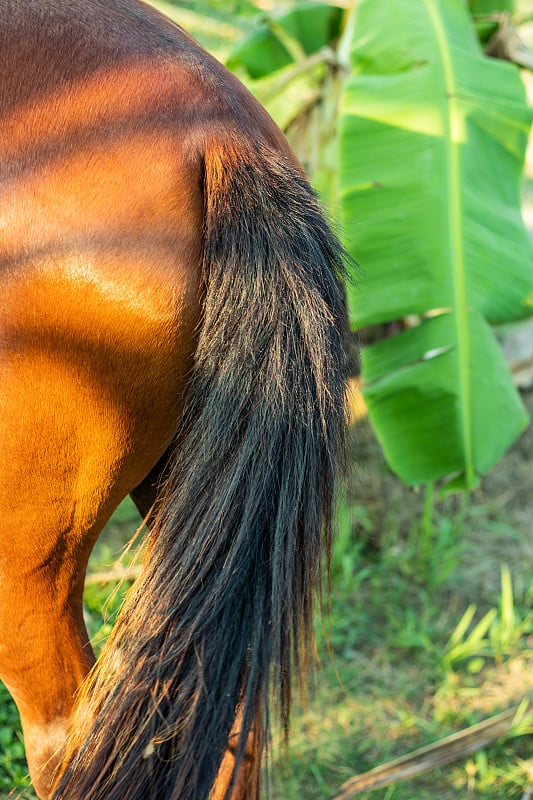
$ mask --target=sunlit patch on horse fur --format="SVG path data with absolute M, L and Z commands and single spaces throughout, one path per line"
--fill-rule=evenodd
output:
M 311 630 L 313 593 L 321 577 L 321 553 L 329 553 L 336 474 L 345 421 L 345 361 L 342 349 L 343 302 L 338 277 L 342 271 L 342 252 L 327 228 L 309 185 L 284 157 L 265 145 L 256 148 L 229 140 L 204 161 L 205 227 L 204 278 L 207 289 L 198 345 L 172 471 L 164 492 L 141 578 L 129 598 L 86 694 L 94 723 L 78 726 L 69 746 L 69 760 L 54 798 L 122 799 L 133 784 L 141 794 L 155 791 L 158 798 L 207 799 L 221 761 L 239 704 L 242 708 L 242 727 L 235 758 L 238 765 L 259 709 L 266 706 L 270 685 L 276 687 L 283 725 L 289 724 L 292 667 L 303 673 Z M 113 651 L 121 651 L 123 667 L 117 674 Z M 141 757 L 152 748 L 156 751 L 150 759 Z
M 2 596 L 0 674 L 16 698 L 25 730 L 41 726 L 43 742 L 27 734 L 29 767 L 41 799 L 68 800 L 257 800 L 260 790 L 261 754 L 268 739 L 269 708 L 275 709 L 288 732 L 293 676 L 302 681 L 312 637 L 313 602 L 330 555 L 333 506 L 345 429 L 346 361 L 342 345 L 346 318 L 341 284 L 344 255 L 283 135 L 244 86 L 178 28 L 138 0 L 12 0 L 0 4 L 0 115 L 3 121 L 0 149 L 0 284 L 3 304 L 0 316 L 0 479 Z M 93 662 L 82 612 L 83 579 L 90 551 L 110 514 L 128 493 L 149 516 L 150 537 L 142 570 L 95 669 L 76 695 Z M 52 789 L 61 734 L 53 723 L 71 715 L 65 758 Z

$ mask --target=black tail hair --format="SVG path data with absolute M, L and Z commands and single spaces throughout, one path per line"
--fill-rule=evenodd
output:
M 343 270 L 343 251 L 327 226 L 311 188 L 285 156 L 265 145 L 253 149 L 228 140 L 206 148 L 204 169 L 205 235 L 204 272 L 206 291 L 203 317 L 180 435 L 141 576 L 131 592 L 88 690 L 91 729 L 75 733 L 70 753 L 54 796 L 55 800 L 131 800 L 145 797 L 160 800 L 208 800 L 238 709 L 243 716 L 236 760 L 241 758 L 248 733 L 266 709 L 270 687 L 275 686 L 283 725 L 289 725 L 292 668 L 302 673 L 312 633 L 313 595 L 320 584 L 322 556 L 329 560 L 334 496 L 345 425 L 345 358 L 342 345 L 345 311 L 339 276 Z

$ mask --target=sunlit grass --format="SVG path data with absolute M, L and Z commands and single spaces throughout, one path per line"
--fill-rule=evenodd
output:
M 387 530 L 375 531 L 370 510 L 345 503 L 340 513 L 340 527 L 334 551 L 331 608 L 331 633 L 318 617 L 316 627 L 320 661 L 311 675 L 309 703 L 305 709 L 296 705 L 288 760 L 279 759 L 276 740 L 271 751 L 273 800 L 317 800 L 329 797 L 341 783 L 353 775 L 448 735 L 515 704 L 533 687 L 533 651 L 530 593 L 514 591 L 512 571 L 503 566 L 492 604 L 474 608 L 458 587 L 456 576 L 466 550 L 464 540 L 471 526 L 493 525 L 488 507 L 458 505 L 455 513 L 435 514 L 431 549 L 421 566 L 416 541 L 419 519 L 413 518 L 412 530 L 402 534 L 389 514 Z M 520 787 L 528 785 L 531 764 L 523 735 L 530 732 L 531 719 L 514 732 L 515 737 L 456 763 L 409 782 L 361 796 L 374 799 L 419 800 L 468 796 L 475 798 L 520 798 Z M 118 509 L 91 561 L 90 574 L 103 576 L 101 581 L 89 580 L 85 596 L 87 622 L 97 650 L 109 631 L 127 586 L 116 592 L 117 581 L 104 579 L 112 574 L 114 559 L 138 526 L 139 516 L 129 501 Z M 17 711 L 3 688 L 0 694 L 0 799 L 16 786 L 24 799 L 34 797 L 28 783 Z M 380 553 L 368 548 L 368 541 L 380 533 Z M 442 581 L 434 581 L 440 564 L 445 564 Z
M 514 596 L 510 570 L 502 567 L 500 592 L 492 608 L 451 613 L 449 608 L 465 601 L 450 595 L 454 574 L 452 569 L 437 591 L 430 589 L 437 564 L 427 564 L 427 574 L 411 572 L 415 557 L 407 540 L 391 541 L 379 556 L 360 552 L 343 529 L 336 551 L 332 606 L 332 630 L 333 664 L 325 654 L 307 707 L 296 713 L 289 759 L 275 769 L 275 800 L 329 798 L 344 780 L 419 747 L 441 739 L 518 703 L 533 688 L 531 618 L 527 598 Z M 359 795 L 363 798 L 409 800 L 470 796 L 478 798 L 519 798 L 529 779 L 528 745 L 522 737 L 530 732 L 531 717 L 513 729 L 506 742 L 497 744 L 447 767 L 386 789 Z M 480 518 L 480 507 L 459 513 L 462 526 Z M 462 543 L 450 543 L 447 530 L 444 534 L 451 552 L 460 562 Z M 442 555 L 438 547 L 433 552 L 437 563 Z

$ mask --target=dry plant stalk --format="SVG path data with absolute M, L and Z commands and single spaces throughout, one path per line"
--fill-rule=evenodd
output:
M 125 567 L 116 566 L 107 571 L 95 572 L 87 575 L 85 582 L 85 585 L 94 585 L 110 583 L 116 581 L 120 582 L 125 581 L 134 580 L 139 576 L 141 569 L 141 564 L 136 564 Z
M 506 734 L 512 728 L 518 707 L 508 710 L 434 743 L 419 749 L 352 778 L 345 782 L 330 800 L 350 800 L 362 792 L 376 789 L 400 781 L 408 779 L 440 766 L 445 765 L 471 754 L 494 742 Z

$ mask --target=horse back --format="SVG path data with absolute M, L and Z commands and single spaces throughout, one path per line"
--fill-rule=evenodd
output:
M 240 140 L 249 149 L 250 140 L 267 143 L 296 163 L 278 128 L 240 83 L 179 28 L 137 0 L 78 0 L 75 10 L 60 0 L 11 0 L 0 5 L 0 35 L 3 57 L 0 63 L 0 116 L 3 134 L 0 144 L 0 285 L 5 302 L 0 328 L 4 351 L 23 339 L 44 343 L 48 351 L 67 351 L 79 370 L 87 369 L 94 331 L 99 331 L 92 351 L 93 371 L 104 372 L 114 385 L 132 385 L 131 370 L 139 365 L 139 383 L 153 383 L 159 373 L 176 374 L 173 365 L 190 361 L 201 304 L 204 207 L 203 187 L 204 153 L 208 144 L 231 135 L 233 151 Z M 161 341 L 153 366 L 134 354 L 154 352 L 146 343 Z M 127 377 L 115 364 L 121 353 L 129 354 Z M 169 409 L 160 397 L 151 399 L 169 417 Z M 179 396 L 179 379 L 167 394 Z

